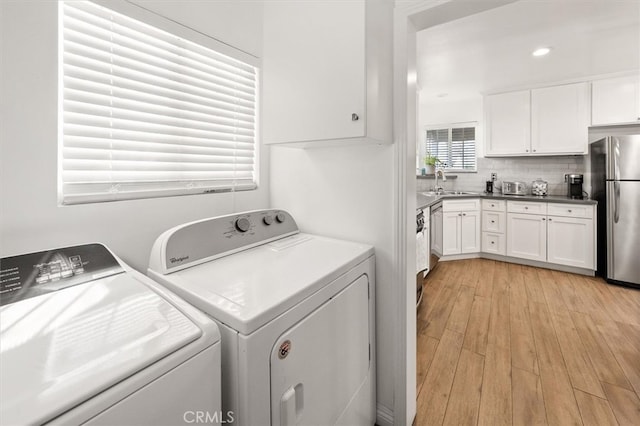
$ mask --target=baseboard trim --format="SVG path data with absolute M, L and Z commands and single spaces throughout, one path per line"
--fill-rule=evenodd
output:
M 392 410 L 378 402 L 377 406 L 376 419 L 376 425 L 381 426 L 394 426 L 394 414 Z
M 460 260 L 478 258 L 482 257 L 482 253 L 467 253 L 465 254 L 461 254 L 449 255 L 441 257 L 440 257 L 439 261 L 443 261 Z
M 579 274 L 589 276 L 595 276 L 595 271 L 588 269 L 569 266 L 555 264 L 525 259 L 518 258 L 487 253 L 480 253 L 481 257 L 487 259 L 512 263 L 554 270 L 571 273 Z

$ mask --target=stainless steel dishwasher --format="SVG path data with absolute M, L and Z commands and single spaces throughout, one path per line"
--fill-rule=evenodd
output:
M 431 207 L 430 224 L 431 255 L 430 258 L 430 271 L 433 271 L 442 255 L 443 233 L 443 219 L 442 202 L 439 202 Z

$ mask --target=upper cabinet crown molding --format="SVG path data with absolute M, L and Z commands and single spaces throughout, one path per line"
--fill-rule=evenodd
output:
M 592 81 L 592 119 L 591 124 L 595 126 L 602 125 L 633 123 L 640 121 L 640 71 L 631 75 L 597 80 Z
M 392 79 L 393 1 L 370 1 L 358 0 L 346 2 L 264 2 L 264 27 L 262 85 L 262 139 L 265 144 L 286 144 L 303 147 L 338 145 L 366 142 L 392 143 Z
M 590 120 L 589 95 L 589 82 L 577 83 L 485 96 L 486 156 L 570 155 L 586 154 L 588 149 L 588 127 Z

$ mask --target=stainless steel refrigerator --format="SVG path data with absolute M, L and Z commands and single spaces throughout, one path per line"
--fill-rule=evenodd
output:
M 640 134 L 631 136 L 611 136 L 592 143 L 590 147 L 592 182 L 592 197 L 598 201 L 598 273 L 611 282 L 640 288 Z

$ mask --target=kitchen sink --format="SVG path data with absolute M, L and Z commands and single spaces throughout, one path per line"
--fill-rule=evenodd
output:
M 479 195 L 479 194 L 475 192 L 459 191 L 446 191 L 442 190 L 444 191 L 432 191 L 422 192 L 421 194 L 425 196 L 431 197 L 438 196 L 449 196 L 470 195 Z

